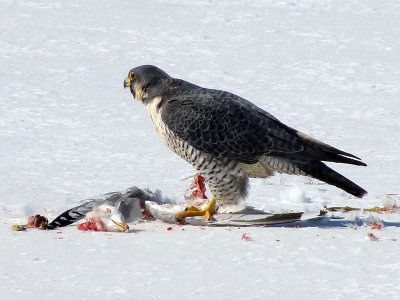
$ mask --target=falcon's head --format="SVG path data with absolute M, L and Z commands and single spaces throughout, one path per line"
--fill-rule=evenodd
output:
M 161 95 L 167 90 L 168 83 L 171 78 L 167 73 L 156 67 L 151 65 L 143 65 L 134 68 L 130 70 L 127 77 L 124 82 L 124 88 L 129 87 L 132 94 L 134 98 L 144 103 L 148 100 Z

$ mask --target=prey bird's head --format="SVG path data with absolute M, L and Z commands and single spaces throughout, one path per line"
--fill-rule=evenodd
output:
M 154 66 L 150 65 L 143 65 L 134 68 L 129 71 L 128 75 L 124 81 L 124 88 L 129 87 L 132 94 L 134 98 L 144 103 L 149 100 L 155 97 L 160 96 L 166 91 L 169 82 L 171 78 L 169 75 L 162 70 Z
M 105 231 L 116 231 L 129 232 L 129 226 L 125 223 L 125 219 L 120 211 L 114 207 L 106 204 L 102 204 L 93 211 L 86 214 L 86 219 L 92 222 L 100 222 L 103 224 Z

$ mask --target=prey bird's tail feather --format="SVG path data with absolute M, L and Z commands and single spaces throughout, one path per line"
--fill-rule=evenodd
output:
M 297 164 L 298 168 L 307 174 L 307 175 L 335 186 L 357 197 L 361 198 L 367 194 L 367 191 L 362 188 L 347 178 L 330 168 L 322 162 L 318 161 L 312 161 L 304 164 Z

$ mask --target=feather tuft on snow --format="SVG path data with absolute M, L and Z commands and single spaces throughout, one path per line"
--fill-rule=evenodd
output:
M 305 193 L 301 188 L 297 187 L 292 187 L 291 189 L 284 191 L 281 192 L 279 196 L 280 200 L 285 203 L 296 204 L 309 203 L 311 202 L 310 198 L 306 197 Z

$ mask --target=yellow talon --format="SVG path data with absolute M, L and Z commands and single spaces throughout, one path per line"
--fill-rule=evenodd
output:
M 185 211 L 193 211 L 191 212 L 196 211 L 200 211 L 200 209 L 194 206 L 190 206 L 186 208 Z
M 193 206 L 188 207 L 187 210 L 184 211 L 177 214 L 176 215 L 176 219 L 180 222 L 183 218 L 195 216 L 203 216 L 208 220 L 212 219 L 212 215 L 216 213 L 215 207 L 216 203 L 216 201 L 214 197 L 212 197 L 208 204 L 203 210 L 199 210 L 199 209 Z

